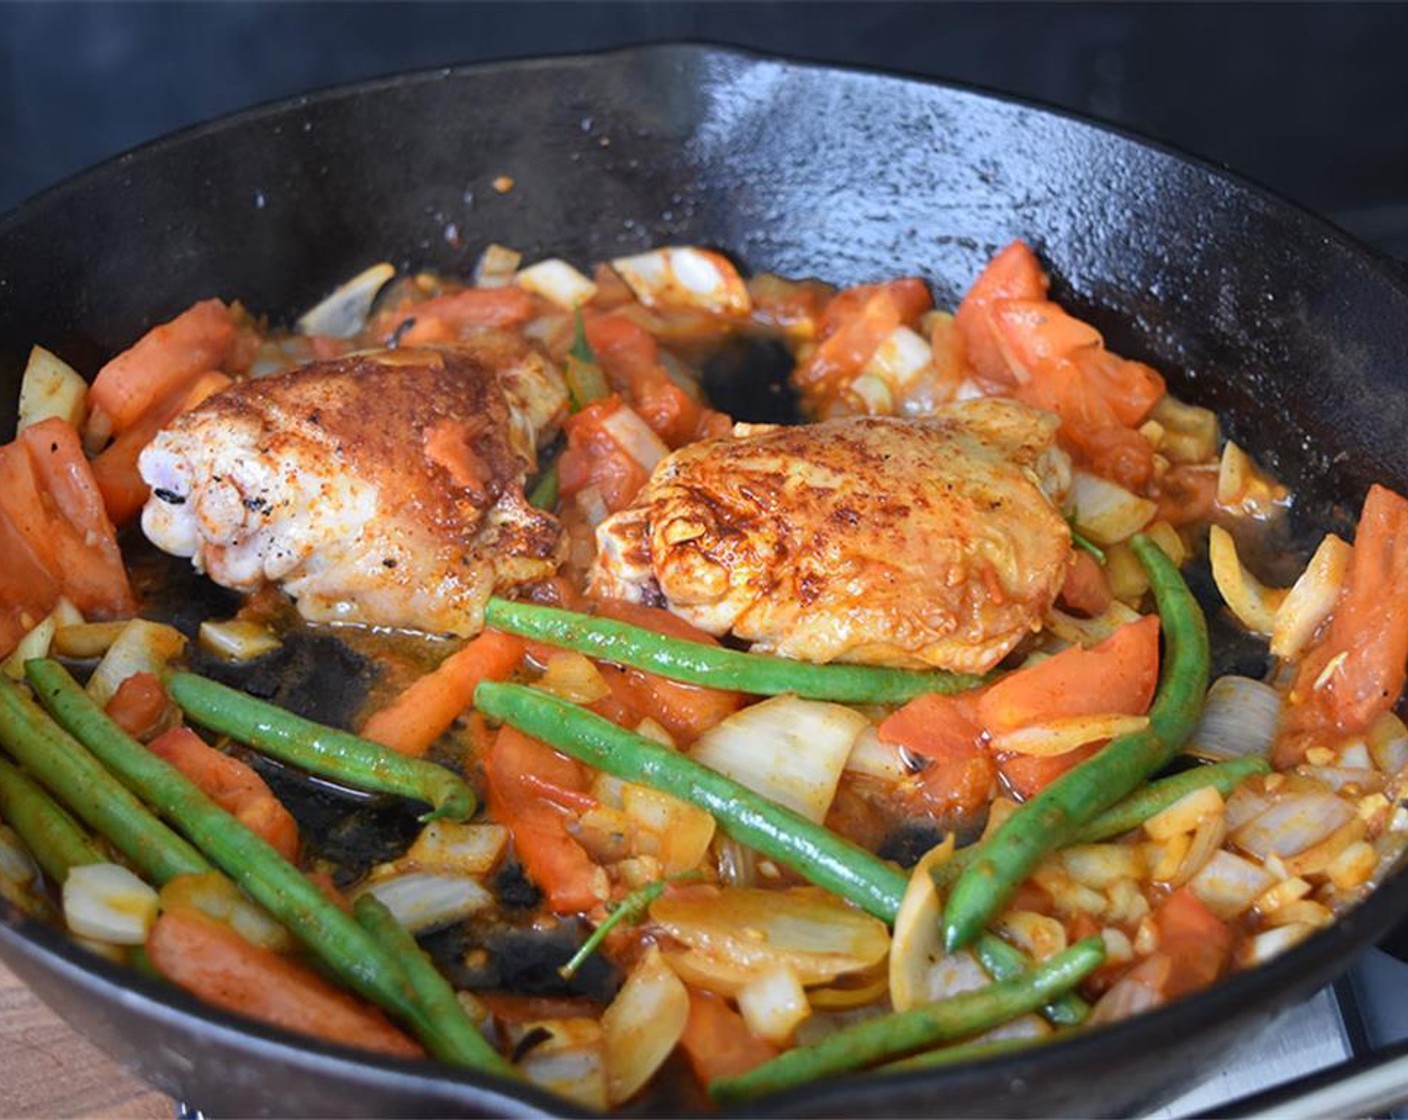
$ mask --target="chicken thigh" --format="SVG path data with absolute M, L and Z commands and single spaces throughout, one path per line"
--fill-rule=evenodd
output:
M 153 491 L 141 516 L 144 532 L 160 549 L 187 558 L 219 584 L 244 592 L 279 583 L 309 620 L 361 623 L 469 635 L 481 629 L 483 605 L 494 590 L 552 575 L 561 557 L 560 526 L 524 500 L 523 479 L 536 468 L 536 448 L 553 435 L 567 405 L 560 375 L 542 355 L 510 336 L 486 335 L 469 348 L 399 350 L 350 356 L 235 385 L 177 419 L 143 451 L 138 467 Z
M 734 437 L 694 443 L 664 458 L 632 505 L 605 520 L 597 530 L 598 554 L 591 578 L 592 593 L 661 605 L 712 634 L 731 632 L 760 651 L 822 663 L 834 660 L 986 672 L 1040 623 L 1062 585 L 1070 560 L 1071 536 L 1058 505 L 1069 485 L 1069 461 L 1054 443 L 1057 417 L 1011 401 L 986 399 L 945 407 L 922 419 L 855 417 L 796 427 L 736 427 Z

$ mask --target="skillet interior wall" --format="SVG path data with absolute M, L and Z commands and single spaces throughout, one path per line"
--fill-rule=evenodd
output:
M 806 7 L 783 3 L 450 4 L 166 3 L 158 5 L 7 3 L 0 43 L 0 211 L 75 170 L 171 129 L 262 101 L 388 73 L 479 60 L 596 49 L 639 42 L 692 37 L 815 59 L 887 67 L 1003 89 L 1105 119 L 1172 142 L 1247 173 L 1408 258 L 1408 162 L 1397 114 L 1408 93 L 1400 46 L 1408 36 L 1408 11 L 1391 5 L 1188 5 L 831 3 Z

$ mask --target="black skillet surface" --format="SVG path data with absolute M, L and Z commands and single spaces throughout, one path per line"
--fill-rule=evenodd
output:
M 1068 117 L 964 90 L 689 47 L 655 47 L 599 56 L 480 67 L 391 80 L 261 109 L 148 146 L 50 191 L 0 222 L 0 427 L 7 431 L 27 348 L 39 340 L 85 370 L 200 296 L 240 297 L 257 311 L 287 317 L 375 259 L 464 273 L 489 239 L 586 263 L 668 241 L 719 245 L 754 269 L 854 282 L 914 272 L 930 277 L 939 305 L 952 305 L 994 249 L 1019 236 L 1036 246 L 1057 279 L 1057 296 L 1105 330 L 1113 347 L 1163 369 L 1176 392 L 1222 411 L 1235 438 L 1269 461 L 1319 515 L 1345 516 L 1376 477 L 1403 489 L 1408 471 L 1399 443 L 1408 411 L 1399 364 L 1408 352 L 1408 292 L 1369 256 L 1321 222 L 1203 164 Z M 247 1025 L 93 958 L 0 905 L 0 955 L 64 1016 L 161 1087 L 214 1114 L 437 1115 L 561 1110 L 546 1095 L 448 1074 L 439 1066 L 384 1063 Z M 856 1078 L 761 1102 L 751 1111 L 842 1115 L 1127 1114 L 1195 1081 L 1282 1012 L 1337 975 L 1408 907 L 1408 880 L 1399 875 L 1348 917 L 1273 963 L 1148 1016 L 1037 1051 L 925 1075 Z M 506 174 L 515 186 L 502 194 L 491 184 Z

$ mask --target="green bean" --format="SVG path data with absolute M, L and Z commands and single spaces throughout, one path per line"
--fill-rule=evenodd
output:
M 1210 657 L 1206 627 L 1200 608 L 1172 561 L 1144 535 L 1136 535 L 1130 543 L 1148 574 L 1160 613 L 1166 650 L 1148 729 L 1114 739 L 1093 757 L 1070 770 L 1016 810 L 982 845 L 955 881 L 945 904 L 944 941 L 949 952 L 970 943 L 1047 853 L 1069 843 L 1087 822 L 1128 794 L 1171 759 L 1195 728 L 1208 684 Z
M 517 1072 L 488 1042 L 469 1018 L 450 985 L 413 937 L 373 894 L 364 893 L 354 903 L 354 917 L 390 959 L 398 963 L 405 979 L 427 1017 L 436 1024 L 436 1034 L 426 1041 L 432 1055 L 443 1061 L 496 1074 L 508 1078 L 517 1078 Z
M 570 981 L 612 930 L 623 921 L 632 920 L 647 910 L 651 903 L 660 898 L 671 883 L 701 878 L 698 872 L 687 872 L 680 875 L 647 883 L 629 893 L 617 903 L 609 907 L 610 912 L 581 945 L 568 962 L 558 969 L 559 975 Z
M 1243 782 L 1257 774 L 1270 773 L 1271 767 L 1267 759 L 1259 756 L 1247 756 L 1213 764 L 1204 764 L 1160 780 L 1136 791 L 1080 829 L 1071 840 L 1075 843 L 1096 843 L 1132 830 L 1192 792 L 1204 788 L 1214 788 L 1225 798 L 1230 797 Z
M 714 1079 L 708 1086 L 710 1094 L 721 1103 L 731 1103 L 858 1069 L 993 1028 L 1037 1008 L 1055 996 L 1073 988 L 1105 959 L 1103 942 L 1097 937 L 1086 938 L 1018 979 L 1003 981 L 926 1005 L 863 1022 L 838 1031 L 814 1046 L 790 1050 L 741 1075 Z
M 574 338 L 565 364 L 564 377 L 568 388 L 571 411 L 575 413 L 597 400 L 607 397 L 611 390 L 598 359 L 587 338 L 584 318 L 580 310 L 575 313 Z
M 210 871 L 210 864 L 189 844 L 159 820 L 130 791 L 91 756 L 77 740 L 58 728 L 18 685 L 0 675 L 0 742 L 11 756 L 24 765 L 29 773 L 128 859 L 143 877 L 160 886 L 176 876 Z
M 356 921 L 323 896 L 319 889 L 270 845 L 210 799 L 182 773 L 132 739 L 95 704 L 59 663 L 36 659 L 26 664 L 26 671 L 39 696 L 52 715 L 138 795 L 176 825 L 257 902 L 286 927 L 344 984 L 408 1022 L 432 1053 L 454 1052 L 454 1048 L 416 999 L 398 962 Z
M 1068 843 L 1097 843 L 1139 827 L 1143 822 L 1195 790 L 1210 787 L 1216 789 L 1224 798 L 1230 797 L 1246 779 L 1256 774 L 1271 772 L 1268 760 L 1258 756 L 1249 756 L 1212 764 L 1202 764 L 1180 773 L 1154 782 L 1134 792 L 1078 830 Z M 940 891 L 946 889 L 980 852 L 982 844 L 975 844 L 958 850 L 947 861 L 931 869 L 931 875 Z
M 993 934 L 985 932 L 975 942 L 975 953 L 983 968 L 994 981 L 1016 980 L 1029 972 L 1033 966 L 1032 962 L 1022 950 Z M 1074 1026 L 1084 1021 L 1090 1010 L 1089 1005 L 1077 994 L 1070 992 L 1057 997 L 1040 1009 L 1043 1017 L 1056 1026 Z
M 390 793 L 429 803 L 434 808 L 420 820 L 447 819 L 460 822 L 471 816 L 476 806 L 473 791 L 460 777 L 441 765 L 403 755 L 351 733 L 323 726 L 221 684 L 188 672 L 171 673 L 165 684 L 174 701 L 196 722 L 305 770 L 359 789 Z
M 476 688 L 475 706 L 484 716 L 507 723 L 570 756 L 627 781 L 638 782 L 690 802 L 713 815 L 727 833 L 820 886 L 859 905 L 872 914 L 892 924 L 907 885 L 904 874 L 864 849 L 789 809 L 772 802 L 727 777 L 574 704 L 530 687 L 485 681 Z
M 748 653 L 667 636 L 625 623 L 566 610 L 492 597 L 485 612 L 486 626 L 692 684 L 762 695 L 793 693 L 805 698 L 857 703 L 903 703 L 923 693 L 957 693 L 983 684 L 982 677 L 938 671 L 917 671 L 853 664 L 819 664 L 766 655 Z
M 0 758 L 0 815 L 18 834 L 50 880 L 61 886 L 72 867 L 108 861 L 105 856 L 73 817 L 20 769 Z
M 878 1068 L 876 1072 L 895 1072 L 938 1068 L 1029 1050 L 1047 1041 L 1047 1036 L 997 1039 L 985 1042 L 974 1042 L 951 1045 L 923 1052 L 888 1063 Z
M 543 471 L 528 496 L 528 503 L 539 510 L 552 511 L 557 505 L 559 493 L 559 481 L 558 464 L 555 462 Z

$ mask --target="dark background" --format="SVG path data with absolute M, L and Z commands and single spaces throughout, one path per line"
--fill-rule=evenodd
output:
M 1329 216 L 1353 232 L 1408 258 L 1408 5 L 833 4 L 760 2 L 751 4 L 581 3 L 458 4 L 0 3 L 0 211 L 95 161 L 173 129 L 255 103 L 372 76 L 474 60 L 599 49 L 634 42 L 689 38 L 948 78 L 1013 92 L 1127 126 L 1230 166 Z

